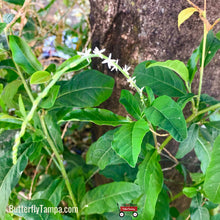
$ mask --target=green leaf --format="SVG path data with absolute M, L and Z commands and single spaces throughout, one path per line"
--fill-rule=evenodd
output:
M 115 114 L 109 110 L 96 108 L 86 108 L 84 109 L 77 109 L 73 110 L 65 115 L 61 121 L 61 122 L 66 121 L 81 121 L 92 122 L 98 125 L 104 125 L 117 126 L 119 125 L 131 123 L 129 120 L 119 115 Z
M 147 123 L 144 119 L 140 119 L 139 121 L 131 123 L 130 124 L 121 126 L 119 130 L 114 133 L 114 139 L 112 143 L 112 147 L 119 156 L 128 162 L 128 163 L 131 167 L 135 167 L 139 154 L 141 150 L 141 144 L 143 139 L 145 135 L 149 130 L 149 127 Z
M 70 58 L 63 63 L 58 67 L 57 72 L 60 71 L 64 71 L 64 73 L 66 73 L 72 71 L 77 71 L 84 68 L 90 64 L 91 62 L 91 60 L 87 61 L 89 60 L 84 60 L 84 58 L 80 58 L 82 57 L 80 55 L 76 55 L 76 56 Z
M 121 104 L 123 104 L 127 112 L 132 115 L 136 120 L 137 118 L 137 120 L 141 118 L 141 115 L 139 103 L 137 99 L 127 90 L 122 90 L 121 93 L 120 100 L 119 100 Z
M 1 157 L 0 160 L 0 196 L 1 200 L 0 213 L 0 219 L 4 219 L 5 211 L 8 204 L 9 197 L 13 188 L 15 187 L 19 180 L 21 176 L 21 175 L 25 168 L 28 162 L 28 157 L 31 153 L 33 150 L 33 145 L 29 147 L 29 144 L 25 144 L 26 148 L 24 152 L 18 157 L 17 162 L 17 163 L 13 165 L 11 155 L 10 153 L 7 157 L 5 156 Z
M 49 9 L 53 4 L 56 0 L 50 0 L 50 1 L 45 7 L 40 9 L 38 12 L 39 13 L 40 13 Z
M 23 120 L 19 118 L 6 114 L 2 113 L 0 113 L 0 128 L 4 128 L 4 130 L 9 129 L 17 129 L 21 127 Z
M 102 136 L 94 143 L 90 146 L 88 151 L 86 155 L 86 160 L 87 164 L 92 164 L 98 166 L 101 170 L 105 168 L 108 165 L 117 164 L 123 160 L 115 153 L 111 146 L 112 145 L 113 137 L 114 133 L 119 129 L 115 129 L 107 132 Z
M 16 36 L 10 35 L 9 38 L 9 44 L 12 51 L 12 56 L 14 60 L 19 66 L 23 68 L 23 70 L 29 74 L 32 74 L 37 71 L 41 71 L 43 68 L 41 64 L 37 59 L 31 50 L 31 49 L 27 43 L 22 39 Z
M 0 23 L 0 34 L 3 32 L 5 27 L 6 27 L 6 23 Z
M 197 47 L 193 52 L 190 58 L 187 63 L 187 67 L 189 72 L 189 80 L 191 84 L 193 80 L 196 72 L 197 72 L 197 65 L 200 55 L 199 49 L 201 48 Z
M 65 184 L 64 180 L 62 179 L 56 178 L 58 179 L 53 180 L 53 182 L 48 185 L 48 187 L 41 191 L 38 191 L 33 195 L 32 200 L 40 199 L 44 199 L 50 201 L 55 207 L 58 206 L 62 198 L 62 192 L 64 188 Z
M 200 98 L 200 102 L 204 102 L 206 104 L 210 105 L 214 105 L 220 103 L 220 101 L 212 97 L 207 94 L 202 94 Z
M 16 72 L 16 68 L 13 61 L 11 60 L 13 59 L 8 59 L 0 61 L 0 69 L 2 69 L 11 70 L 17 74 Z
M 204 66 L 206 66 L 212 59 L 215 55 L 216 53 L 220 48 L 220 40 L 215 37 L 213 31 L 209 31 L 207 35 L 206 45 L 205 54 L 205 59 Z M 202 56 L 203 44 L 203 40 L 202 39 L 200 46 L 200 64 L 201 66 Z
M 218 214 L 216 215 L 211 217 L 211 220 L 220 220 L 220 214 Z
M 4 220 L 13 220 L 13 217 L 11 215 L 7 214 L 6 213 L 5 218 Z
M 147 86 L 145 86 L 145 88 L 147 95 L 147 100 L 149 105 L 151 105 L 155 99 L 154 93 L 153 92 L 151 88 Z
M 56 71 L 56 65 L 53 63 L 52 63 L 44 70 L 50 73 L 55 73 Z
M 220 40 L 220 31 L 216 33 L 216 38 Z
M 54 104 L 58 95 L 59 90 L 60 86 L 56 85 L 54 85 L 49 91 L 46 97 L 42 99 L 41 104 L 40 102 L 40 107 L 43 108 L 48 109 L 52 107 L 53 107 Z
M 121 204 L 122 203 L 127 203 L 131 202 L 132 199 L 137 198 L 140 194 L 140 190 L 139 186 L 133 183 L 125 182 L 112 182 L 114 183 L 105 184 L 97 187 L 87 192 L 82 201 L 80 206 L 82 211 L 82 214 L 84 214 L 88 215 L 98 213 L 96 214 L 101 214 L 105 212 L 109 212 L 113 211 L 118 210 L 118 208 L 117 203 Z
M 119 211 L 115 212 L 107 213 L 102 214 L 107 218 L 105 220 L 123 220 L 121 219 L 126 220 L 132 220 L 132 216 L 128 214 L 126 215 L 122 218 L 119 216 Z M 92 220 L 99 220 L 97 219 L 99 218 L 97 218 L 95 219 Z M 104 220 L 103 219 L 99 219 L 100 220 Z
M 204 182 L 204 174 L 202 173 L 190 173 L 190 178 L 191 176 L 192 181 L 198 185 L 199 183 Z
M 139 171 L 137 175 L 137 181 L 145 195 L 146 195 L 145 203 L 143 205 L 143 210 L 142 219 L 152 220 L 154 217 L 155 213 L 155 209 L 158 196 L 161 191 L 163 184 L 163 175 L 161 167 L 159 163 L 159 157 L 157 152 L 155 151 L 150 151 L 146 156 L 144 160 L 139 166 Z
M 25 109 L 25 108 L 22 98 L 21 94 L 19 94 L 19 100 L 18 98 L 19 104 L 19 109 L 21 113 L 24 118 L 27 116 Z
M 198 12 L 198 10 L 192 7 L 187 7 L 189 8 L 184 9 L 179 13 L 178 18 L 178 28 L 180 28 L 180 25 L 189 18 L 191 17 L 194 12 Z
M 76 75 L 72 77 L 72 79 L 68 81 L 63 81 L 58 83 L 60 87 L 59 93 L 55 105 L 61 107 L 90 107 L 97 106 L 110 97 L 111 95 L 114 84 L 114 79 L 95 70 L 87 70 Z
M 83 176 L 80 176 L 76 178 L 75 177 L 71 184 L 71 187 L 73 191 L 73 193 L 76 199 L 77 203 L 77 204 L 81 204 L 80 203 L 82 199 L 86 193 L 86 186 L 85 181 Z
M 43 220 L 41 219 L 48 220 L 64 220 L 59 212 L 59 208 L 53 206 L 53 205 L 50 201 L 42 199 L 37 199 L 39 200 L 30 200 L 22 201 L 19 205 L 21 208 L 22 206 L 24 210 L 30 210 L 34 209 L 32 207 L 38 208 L 38 213 L 36 209 L 36 212 L 31 211 L 29 212 L 19 212 L 19 209 L 15 209 L 18 211 L 12 212 L 16 215 L 20 217 L 22 217 L 26 220 Z M 53 211 L 54 209 L 54 213 Z
M 196 195 L 198 196 L 195 196 L 192 200 L 190 207 L 190 210 L 191 220 L 209 220 L 210 218 L 209 212 L 207 208 L 203 207 L 202 207 L 201 203 L 202 203 L 201 195 L 199 194 Z
M 38 71 L 34 73 L 33 74 L 30 79 L 30 84 L 42 84 L 47 82 L 51 80 L 51 78 L 52 78 L 50 73 L 46 71 Z
M 15 95 L 16 95 L 18 89 L 21 85 L 23 83 L 19 80 L 16 80 L 12 81 L 13 82 L 7 84 L 4 89 L 1 95 L 1 97 L 4 102 L 7 106 L 9 108 L 16 108 L 17 106 L 17 105 L 14 100 L 13 101 Z
M 190 198 L 195 197 L 197 193 L 197 188 L 193 187 L 184 187 L 183 190 L 183 194 Z
M 153 220 L 170 220 L 170 214 L 169 210 L 170 212 L 169 203 L 169 197 L 167 191 L 163 188 L 159 195 L 157 200 L 155 212 L 155 216 L 154 216 Z
M 186 90 L 185 86 L 183 82 L 172 70 L 158 66 L 156 66 L 148 68 L 145 67 L 147 62 L 148 61 L 145 61 L 136 66 L 135 70 L 134 71 L 134 76 L 136 77 L 136 81 L 137 85 L 141 88 L 147 86 L 148 86 L 152 89 L 155 94 L 160 95 L 167 95 L 173 97 L 180 97 L 186 94 Z
M 3 0 L 6 2 L 12 3 L 18 5 L 23 5 L 25 0 Z
M 220 203 L 220 165 L 219 161 L 220 155 L 220 134 L 216 139 L 214 143 L 213 149 L 211 155 L 211 160 L 207 169 L 205 179 L 204 185 L 204 189 L 205 193 L 210 200 L 215 203 Z
M 168 60 L 164 62 L 157 62 L 152 64 L 148 66 L 148 68 L 156 66 L 158 66 L 170 69 L 171 70 L 176 72 L 185 82 L 187 84 L 189 80 L 189 73 L 187 68 L 184 63 L 178 60 Z
M 159 96 L 153 103 L 151 107 L 145 109 L 145 114 L 147 118 L 150 122 L 156 126 L 158 126 L 163 129 L 167 131 L 172 135 L 175 140 L 179 141 L 183 141 L 187 136 L 187 131 L 185 119 L 183 114 L 179 105 L 169 97 L 167 96 Z
M 54 119 L 55 117 L 51 114 L 47 113 L 46 117 L 45 115 L 45 120 L 48 131 L 50 136 L 54 143 L 57 148 L 57 149 L 59 152 L 63 152 L 63 143 L 61 137 L 60 125 L 59 127 L 58 125 L 55 119 Z
M 201 162 L 201 169 L 203 173 L 206 173 L 206 170 L 209 164 L 211 157 L 210 159 L 211 155 L 210 157 L 212 147 L 211 144 L 200 135 L 198 138 L 194 148 L 196 155 Z
M 137 166 L 134 168 L 130 167 L 127 162 L 126 164 L 125 161 L 121 159 L 121 162 L 117 163 L 119 164 L 110 165 L 106 166 L 104 170 L 99 171 L 99 174 L 104 175 L 104 176 L 113 180 L 117 182 L 120 181 L 133 182 L 135 181 L 138 170 Z
M 188 93 L 188 94 L 179 98 L 177 102 L 179 106 L 180 106 L 182 110 L 184 109 L 187 103 L 193 99 L 194 95 L 193 93 Z
M 194 124 L 192 124 L 188 129 L 188 133 L 187 137 L 184 141 L 180 143 L 178 150 L 178 151 L 175 157 L 178 159 L 182 158 L 183 157 L 191 151 L 192 151 L 195 146 L 195 145 L 197 141 L 199 128 L 198 125 Z

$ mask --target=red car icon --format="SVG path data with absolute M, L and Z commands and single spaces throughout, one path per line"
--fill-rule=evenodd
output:
M 132 213 L 133 217 L 137 217 L 138 215 L 137 210 L 137 206 L 132 205 L 128 204 L 124 205 L 126 206 L 120 206 L 120 210 L 119 215 L 120 217 L 124 217 L 125 215 L 124 211 L 125 212 L 134 212 Z

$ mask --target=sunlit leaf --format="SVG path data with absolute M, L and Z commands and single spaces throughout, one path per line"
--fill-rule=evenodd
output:
M 154 66 L 158 66 L 167 68 L 176 72 L 185 82 L 186 83 L 188 83 L 189 79 L 189 73 L 187 68 L 184 63 L 178 60 L 168 60 L 164 62 L 157 62 L 152 64 L 147 67 L 149 68 Z
M 50 73 L 46 71 L 38 71 L 36 72 L 31 76 L 30 80 L 30 84 L 42 84 L 47 82 L 52 78 Z
M 188 7 L 190 8 L 187 8 L 181 11 L 178 16 L 178 28 L 180 28 L 180 25 L 184 22 L 189 18 L 191 17 L 194 12 L 198 11 L 198 10 L 192 7 Z

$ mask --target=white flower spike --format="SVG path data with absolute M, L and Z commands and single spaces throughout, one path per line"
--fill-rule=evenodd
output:
M 93 50 L 93 53 L 97 55 L 101 58 L 102 58 L 102 55 L 105 51 L 105 49 L 99 50 L 98 47 L 94 47 L 96 48 Z
M 123 67 L 123 71 L 128 75 L 129 75 L 129 72 L 128 72 L 130 69 L 130 67 L 126 65 Z
M 135 78 L 137 77 L 131 77 L 133 78 L 129 77 L 127 80 L 127 82 L 131 85 L 128 85 L 132 88 L 134 88 L 134 85 L 136 82 Z
M 118 64 L 118 59 L 114 62 L 116 63 L 112 65 L 114 66 L 111 68 L 111 71 L 115 71 L 113 70 L 118 71 L 118 69 L 116 65 L 115 64 Z
M 111 59 L 112 54 L 110 52 L 108 59 L 103 60 L 102 63 L 103 64 L 107 63 L 108 64 L 108 68 L 111 69 L 112 66 L 113 68 L 114 64 L 112 63 L 116 61 L 113 59 Z
M 76 53 L 82 57 L 82 58 L 87 57 L 90 55 L 91 49 L 87 49 L 86 47 L 85 52 L 78 52 Z M 88 63 L 89 62 L 89 58 L 87 58 Z

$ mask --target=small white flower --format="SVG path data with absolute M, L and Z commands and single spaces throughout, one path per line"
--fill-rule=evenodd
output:
M 113 59 L 111 59 L 112 54 L 110 52 L 108 59 L 103 60 L 102 63 L 103 64 L 107 63 L 108 64 L 108 68 L 111 69 L 112 66 L 113 68 L 114 64 L 112 63 L 116 61 Z
M 134 86 L 134 85 L 136 82 L 135 78 L 137 77 L 131 77 L 133 78 L 129 77 L 127 80 L 127 82 L 131 85 L 129 85 L 132 89 Z
M 118 62 L 118 58 L 115 62 L 115 64 L 113 63 L 113 67 L 112 67 L 111 71 L 116 70 L 117 72 L 118 69 L 116 65 L 114 65 L 119 63 Z
M 126 65 L 123 67 L 124 72 L 125 71 L 126 72 L 130 70 L 130 67 Z
M 105 49 L 99 50 L 98 47 L 94 47 L 96 48 L 93 50 L 93 53 L 97 55 L 101 58 L 102 58 L 102 55 L 105 51 Z
M 130 69 L 130 67 L 126 65 L 123 67 L 123 71 L 128 75 L 129 75 L 129 72 L 128 72 Z
M 78 52 L 76 53 L 82 57 L 82 58 L 87 57 L 90 55 L 91 49 L 87 49 L 86 47 L 85 52 Z M 88 63 L 89 62 L 89 58 L 87 58 Z
M 145 101 L 144 103 L 144 99 L 143 92 L 144 88 L 143 86 L 140 90 L 140 95 L 141 101 L 144 105 Z
M 140 90 L 140 93 L 143 94 L 144 87 L 143 86 Z

